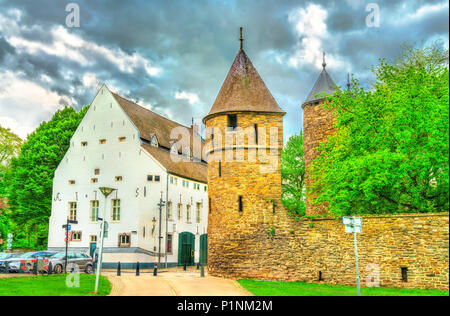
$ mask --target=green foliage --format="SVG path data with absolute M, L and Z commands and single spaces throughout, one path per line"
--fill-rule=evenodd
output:
M 376 82 L 371 90 L 365 90 L 355 80 L 351 91 L 338 91 L 334 96 L 329 98 L 328 108 L 336 113 L 336 124 L 337 132 L 330 138 L 328 143 L 321 144 L 319 149 L 321 153 L 312 165 L 312 190 L 318 197 L 316 202 L 328 203 L 331 213 L 336 216 L 356 214 L 373 214 L 419 212 L 440 212 L 449 210 L 449 76 L 448 63 L 436 61 L 448 59 L 448 51 L 434 48 L 405 50 L 392 66 L 383 59 L 375 70 Z
M 0 173 L 4 173 L 8 168 L 12 157 L 15 157 L 18 153 L 22 144 L 22 139 L 15 134 L 11 132 L 9 128 L 4 128 L 0 125 Z
M 296 282 L 278 282 L 255 280 L 249 280 L 242 279 L 238 280 L 238 283 L 250 292 L 257 296 L 354 296 L 358 295 L 354 286 L 350 286 L 323 284 Z M 431 289 L 407 289 L 378 287 L 362 287 L 361 292 L 362 296 L 448 296 L 450 291 L 446 291 Z
M 290 137 L 286 145 L 283 149 L 281 155 L 281 166 L 282 188 L 282 202 L 285 207 L 293 213 L 302 216 L 306 213 L 305 196 L 305 167 L 304 162 L 303 139 L 302 133 L 299 135 L 294 135 Z
M 11 162 L 11 170 L 6 177 L 9 208 L 8 213 L 15 226 L 15 230 L 19 230 L 26 233 L 29 242 L 28 246 L 38 247 L 46 244 L 49 217 L 51 213 L 52 183 L 55 170 L 65 154 L 69 147 L 71 137 L 89 107 L 85 107 L 78 113 L 70 106 L 56 112 L 50 121 L 42 123 L 25 141 L 17 158 L 13 158 Z M 31 241 L 31 236 L 34 236 L 34 241 Z
M 269 231 L 269 234 L 273 236 L 274 236 L 276 232 L 275 228 L 271 228 Z

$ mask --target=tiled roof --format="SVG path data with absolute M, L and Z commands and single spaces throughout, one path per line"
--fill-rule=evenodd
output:
M 336 89 L 336 85 L 335 83 L 324 67 L 323 68 L 323 69 L 315 83 L 305 102 L 306 103 L 317 101 L 323 99 L 324 99 L 323 93 L 330 94 L 332 95 Z
M 203 120 L 204 121 L 209 117 L 218 113 L 247 111 L 258 112 L 285 113 L 279 106 L 268 89 L 250 60 L 242 48 L 237 54 L 233 63 L 225 80 L 209 113 Z
M 191 127 L 187 127 L 164 117 L 116 94 L 112 93 L 113 96 L 140 132 L 140 138 L 143 140 L 142 147 L 146 150 L 166 168 L 169 173 L 173 173 L 180 176 L 203 182 L 206 182 L 207 163 L 201 162 L 173 162 L 170 157 L 171 139 L 171 133 L 174 128 L 181 127 L 187 129 L 190 135 L 189 139 L 182 142 L 182 138 L 177 143 L 179 152 L 183 152 L 183 147 L 189 147 L 192 154 L 201 159 L 201 152 L 203 149 L 204 141 L 198 133 Z M 193 137 L 201 144 L 201 149 L 199 153 L 195 152 L 192 144 L 194 144 Z M 152 146 L 146 142 L 151 143 L 152 139 L 152 135 L 156 135 L 160 148 Z
M 186 162 L 184 161 L 174 162 L 169 151 L 163 148 L 154 147 L 154 146 L 144 143 L 142 147 L 165 167 L 169 173 L 187 178 L 193 180 L 199 181 L 200 182 L 207 183 L 207 164 L 203 162 L 199 162 L 193 161 Z

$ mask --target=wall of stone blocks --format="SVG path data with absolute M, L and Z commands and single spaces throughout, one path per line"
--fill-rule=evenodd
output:
M 209 256 L 220 256 L 220 260 L 211 260 L 215 264 L 209 267 L 211 275 L 226 277 L 292 281 L 315 282 L 333 284 L 356 285 L 353 234 L 345 233 L 345 228 L 340 219 L 325 218 L 310 220 L 304 219 L 297 221 L 280 208 L 275 215 L 268 206 L 255 213 L 254 229 L 251 235 L 241 234 L 240 229 L 235 229 L 233 236 L 221 242 L 222 248 L 217 252 L 211 252 Z M 449 289 L 449 213 L 438 213 L 436 214 L 412 214 L 381 216 L 363 216 L 363 224 L 362 233 L 357 235 L 361 281 L 361 286 L 372 286 L 378 284 L 383 287 Z M 407 283 L 402 278 L 402 268 L 407 268 Z M 319 272 L 322 278 L 319 282 Z M 273 235 L 271 229 L 276 230 Z

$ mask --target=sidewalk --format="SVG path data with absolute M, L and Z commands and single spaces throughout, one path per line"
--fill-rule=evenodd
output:
M 108 271 L 103 274 L 108 277 L 112 285 L 112 290 L 110 296 L 251 296 L 252 294 L 247 291 L 238 284 L 235 280 L 206 276 L 201 279 L 199 270 L 190 269 L 187 271 L 177 268 L 159 271 L 157 278 L 153 274 L 146 271 L 139 276 L 137 276 L 129 270 L 123 271 L 121 276 L 116 276 L 116 272 Z

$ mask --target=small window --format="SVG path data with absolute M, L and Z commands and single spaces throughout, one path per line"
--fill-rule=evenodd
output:
M 191 207 L 188 203 L 186 206 L 186 221 L 189 222 L 191 221 Z
M 126 141 L 126 137 L 122 136 L 123 137 L 119 137 L 118 140 L 120 142 L 125 142 Z
M 240 195 L 238 200 L 239 204 L 239 212 L 243 212 L 243 197 L 241 196 Z
M 91 183 L 98 183 L 98 178 L 91 178 Z
M 86 147 L 88 144 L 88 142 L 86 141 L 82 141 L 81 144 L 82 147 Z
M 228 115 L 228 127 L 235 129 L 237 126 L 237 115 L 235 114 L 230 114 L 232 115 Z
M 127 233 L 121 233 L 123 234 L 119 234 L 119 247 L 130 247 L 131 243 L 131 234 Z
M 69 202 L 69 220 L 76 221 L 77 219 L 77 202 Z
M 116 176 L 115 179 L 116 182 L 119 182 L 123 180 L 122 176 Z
M 157 134 L 152 133 L 154 134 L 151 134 L 151 145 L 155 147 L 158 147 L 159 145 L 156 135 Z
M 97 175 L 101 174 L 100 173 L 100 168 L 99 170 L 98 168 L 94 170 L 94 174 Z
M 147 181 L 152 182 L 153 180 L 153 175 L 147 175 Z
M 172 202 L 168 202 L 168 206 L 167 213 L 168 220 L 173 220 L 172 204 Z
M 219 163 L 219 167 L 218 171 L 219 173 L 219 177 L 223 176 L 222 175 L 222 165 L 220 160 Z
M 106 144 L 106 139 L 100 139 L 99 142 L 99 144 Z
M 201 222 L 201 214 L 202 204 L 200 203 L 196 203 L 196 223 L 200 224 Z
M 99 209 L 99 202 L 98 200 L 94 200 L 92 201 L 91 202 L 90 220 L 92 223 L 96 223 L 98 221 Z
M 255 140 L 255 144 L 258 144 L 258 124 L 254 124 L 254 130 Z
M 205 193 L 207 190 L 207 186 L 205 184 L 204 189 Z
M 168 234 L 167 237 L 167 252 L 168 254 L 172 254 L 173 250 L 173 238 L 172 234 Z
M 212 205 L 211 198 L 209 198 L 209 211 L 210 215 L 212 211 Z
M 179 202 L 178 207 L 177 211 L 178 209 L 177 216 L 179 221 L 181 221 L 183 217 L 182 210 L 182 204 L 180 203 Z
M 111 218 L 112 216 L 112 221 L 116 222 L 120 221 L 121 214 L 120 203 L 120 199 L 113 199 L 112 202 L 112 213 Z
M 71 238 L 72 241 L 81 241 L 82 233 L 81 231 L 72 231 Z
M 159 175 L 155 175 L 154 180 L 155 178 L 155 182 L 160 182 L 160 176 Z
M 75 180 L 70 180 L 68 181 L 69 185 L 74 185 L 75 184 Z
M 90 243 L 97 243 L 97 235 L 90 235 Z

